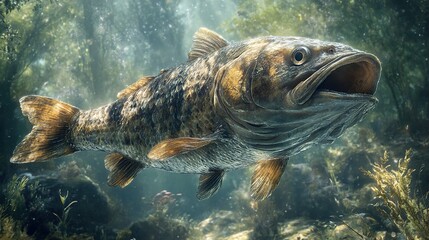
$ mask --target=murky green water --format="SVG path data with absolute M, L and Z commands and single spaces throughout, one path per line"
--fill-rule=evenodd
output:
M 280 1 L 207 1 L 173 0 L 157 1 L 137 0 L 115 1 L 96 0 L 67 1 L 18 0 L 0 2 L 0 184 L 0 239 L 426 239 L 429 234 L 429 203 L 427 197 L 429 177 L 428 161 L 429 151 L 429 98 L 429 2 L 425 0 L 396 1 L 296 1 L 292 0 Z M 117 93 L 143 76 L 157 75 L 161 71 L 186 62 L 194 34 L 201 27 L 212 29 L 232 43 L 261 36 L 299 36 L 343 43 L 376 55 L 382 63 L 382 73 L 376 94 L 379 103 L 363 120 L 349 129 L 332 144 L 318 145 L 291 157 L 278 186 L 271 196 L 263 201 L 254 201 L 250 195 L 250 184 L 254 167 L 228 171 L 218 192 L 209 199 L 199 201 L 196 196 L 199 175 L 181 174 L 150 168 L 140 172 L 131 184 L 124 188 L 108 186 L 103 152 L 87 151 L 40 163 L 12 164 L 10 160 L 15 147 L 31 129 L 30 123 L 20 110 L 19 99 L 26 95 L 42 95 L 58 99 L 83 109 L 95 108 L 116 100 Z M 405 155 L 407 149 L 412 149 L 409 155 Z

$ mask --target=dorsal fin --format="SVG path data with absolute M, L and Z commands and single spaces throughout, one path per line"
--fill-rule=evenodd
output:
M 126 88 L 118 93 L 117 96 L 118 99 L 129 96 L 131 94 L 138 90 L 145 85 L 155 78 L 156 77 L 150 76 L 145 76 L 141 78 L 136 82 L 130 85 Z
M 111 186 L 117 186 L 124 187 L 128 185 L 133 180 L 136 175 L 144 166 L 143 164 L 133 159 L 127 157 L 119 153 L 111 153 L 106 156 L 105 161 L 105 167 L 110 171 L 108 179 L 108 184 Z
M 191 49 L 189 53 L 188 54 L 188 61 L 191 61 L 203 56 L 205 56 L 210 53 L 214 52 L 228 45 L 228 43 L 223 37 L 216 33 L 206 28 L 200 28 L 194 35 L 193 44 Z

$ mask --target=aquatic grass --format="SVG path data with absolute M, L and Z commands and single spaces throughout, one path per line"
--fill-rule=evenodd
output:
M 67 232 L 66 232 L 69 221 L 69 213 L 73 205 L 77 203 L 77 201 L 75 200 L 67 204 L 67 200 L 69 195 L 69 191 L 66 191 L 66 194 L 62 194 L 62 192 L 60 188 L 59 191 L 59 196 L 63 209 L 61 215 L 58 214 L 54 212 L 53 213 L 57 218 L 59 221 L 58 226 L 57 224 L 57 229 L 64 237 L 67 236 Z
M 27 239 L 28 237 L 22 229 L 21 216 L 25 210 L 25 200 L 23 192 L 26 188 L 28 184 L 29 178 L 26 176 L 21 176 L 13 175 L 9 182 L 6 185 L 3 193 L 4 201 L 0 206 L 0 239 Z
M 14 175 L 6 187 L 6 193 L 5 193 L 7 201 L 7 205 L 6 206 L 13 212 L 17 211 L 20 207 L 24 205 L 25 200 L 23 195 L 23 191 L 27 185 L 29 178 L 25 176 L 18 177 L 17 175 Z
M 372 164 L 373 169 L 364 172 L 375 181 L 375 185 L 371 189 L 377 199 L 382 200 L 382 204 L 378 209 L 382 215 L 391 221 L 407 239 L 429 239 L 429 208 L 422 200 L 417 198 L 411 194 L 411 176 L 415 169 L 409 169 L 409 164 L 411 160 L 411 150 L 407 150 L 403 159 L 400 159 L 394 169 L 388 164 L 389 156 L 386 150 L 380 161 Z

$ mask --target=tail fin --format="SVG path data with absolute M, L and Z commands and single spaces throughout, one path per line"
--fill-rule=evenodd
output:
M 20 104 L 23 115 L 27 116 L 29 120 L 33 125 L 32 131 L 29 133 L 15 149 L 12 158 L 9 160 L 13 163 L 25 163 L 39 161 L 43 161 L 72 153 L 76 151 L 70 142 L 70 127 L 73 117 L 81 110 L 68 104 L 51 98 L 39 96 L 26 96 L 20 99 Z

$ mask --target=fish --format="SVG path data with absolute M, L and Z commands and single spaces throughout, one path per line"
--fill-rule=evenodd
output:
M 210 198 L 221 186 L 225 172 L 239 168 L 254 167 L 250 185 L 250 194 L 254 200 L 262 200 L 270 196 L 278 184 L 290 158 L 314 145 L 331 143 L 347 129 L 359 122 L 379 102 L 375 95 L 381 72 L 381 63 L 375 55 L 355 49 L 345 44 L 301 37 L 271 36 L 260 37 L 231 43 L 217 33 L 206 28 L 200 28 L 194 35 L 192 46 L 187 61 L 169 69 L 161 70 L 158 75 L 143 77 L 117 94 L 117 99 L 113 102 L 94 109 L 84 110 L 52 98 L 34 95 L 24 96 L 19 100 L 22 112 L 33 126 L 31 131 L 16 147 L 10 160 L 13 163 L 41 162 L 85 150 L 100 150 L 108 153 L 105 159 L 105 166 L 109 172 L 108 185 L 126 187 L 142 169 L 155 168 L 180 173 L 200 174 L 196 196 L 199 200 Z

